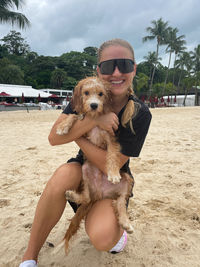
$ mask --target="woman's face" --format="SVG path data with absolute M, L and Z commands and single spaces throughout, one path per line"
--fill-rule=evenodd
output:
M 133 71 L 129 73 L 121 73 L 118 68 L 117 66 L 114 71 L 111 75 L 109 75 L 101 74 L 99 67 L 97 67 L 97 72 L 99 77 L 104 80 L 110 82 L 111 86 L 110 90 L 114 96 L 125 95 L 127 94 L 127 90 L 132 84 L 133 79 L 136 73 L 136 65 L 135 63 Z M 119 45 L 118 46 L 114 45 L 106 48 L 102 51 L 102 56 L 101 54 L 100 62 L 113 59 L 129 59 L 133 60 L 133 58 L 132 54 L 129 50 L 129 49 Z

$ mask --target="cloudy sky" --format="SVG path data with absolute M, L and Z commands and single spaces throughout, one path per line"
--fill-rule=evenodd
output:
M 31 23 L 31 27 L 23 30 L 5 24 L 0 26 L 0 38 L 8 34 L 10 30 L 20 31 L 22 35 L 30 46 L 32 51 L 36 52 L 40 55 L 59 56 L 64 53 L 71 51 L 78 51 L 82 52 L 85 47 L 90 46 L 98 47 L 103 41 L 114 38 L 123 38 L 130 42 L 134 48 L 137 62 L 141 62 L 148 51 L 155 51 L 156 47 L 156 41 L 149 41 L 143 44 L 142 38 L 147 35 L 146 28 L 151 25 L 151 20 L 158 20 L 161 16 L 164 21 L 168 21 L 170 27 L 177 27 L 179 31 L 178 35 L 185 35 L 188 50 L 193 50 L 200 42 L 200 0 L 103 0 L 24 0 L 26 4 L 18 11 L 24 13 Z M 163 59 L 162 63 L 166 64 L 167 60 L 166 57 L 161 55 Z M 160 52 L 163 53 L 165 48 L 164 46 Z

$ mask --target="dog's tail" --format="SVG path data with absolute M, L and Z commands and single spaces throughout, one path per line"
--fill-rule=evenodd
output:
M 65 249 L 66 255 L 68 250 L 69 245 L 69 241 L 74 234 L 76 234 L 76 233 L 79 228 L 81 222 L 87 214 L 91 208 L 94 203 L 92 202 L 85 204 L 81 204 L 81 206 L 80 206 L 71 220 L 70 224 L 68 228 L 64 238 L 65 245 Z

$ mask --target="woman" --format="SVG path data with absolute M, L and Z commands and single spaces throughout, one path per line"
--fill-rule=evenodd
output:
M 53 126 L 49 136 L 49 141 L 51 145 L 59 145 L 75 141 L 81 150 L 76 158 L 71 159 L 57 169 L 47 184 L 41 197 L 38 203 L 32 228 L 28 247 L 23 257 L 23 262 L 19 267 L 30 266 L 38 266 L 36 264 L 39 252 L 47 237 L 51 230 L 59 220 L 64 210 L 66 204 L 65 195 L 66 190 L 78 190 L 82 176 L 81 165 L 83 162 L 82 152 L 86 155 L 87 159 L 97 166 L 102 172 L 106 173 L 106 151 L 99 148 L 83 137 L 84 133 L 89 131 L 97 125 L 114 135 L 116 132 L 121 148 L 120 163 L 123 170 L 130 173 L 129 165 L 129 157 L 137 157 L 141 151 L 151 120 L 151 115 L 148 108 L 134 96 L 132 88 L 133 79 L 136 73 L 136 67 L 133 49 L 128 42 L 120 39 L 113 39 L 102 44 L 98 53 L 98 60 L 97 73 L 100 78 L 111 83 L 112 104 L 113 112 L 102 116 L 97 120 L 85 116 L 84 119 L 76 122 L 68 134 L 62 136 L 56 135 L 56 127 L 68 114 L 73 112 L 70 104 L 59 117 Z M 85 221 L 85 228 L 91 242 L 96 249 L 102 251 L 118 252 L 123 250 L 127 240 L 126 232 L 119 226 L 113 209 L 111 204 L 112 200 L 108 199 L 104 199 L 95 203 L 88 214 Z M 129 114 L 125 111 L 128 105 L 132 107 L 133 113 Z M 76 212 L 76 207 L 75 203 L 71 203 L 72 207 Z M 122 126 L 121 121 L 125 121 Z

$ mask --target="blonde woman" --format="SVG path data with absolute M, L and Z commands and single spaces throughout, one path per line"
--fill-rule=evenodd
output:
M 68 190 L 77 190 L 80 184 L 82 177 L 81 165 L 83 164 L 83 154 L 85 154 L 88 160 L 98 167 L 102 172 L 106 173 L 106 151 L 98 148 L 82 136 L 96 126 L 98 126 L 116 135 L 121 147 L 120 162 L 122 170 L 131 174 L 129 167 L 129 157 L 138 157 L 144 143 L 149 127 L 151 119 L 151 114 L 147 106 L 146 106 L 135 97 L 132 87 L 132 83 L 136 73 L 136 66 L 133 49 L 127 41 L 119 39 L 115 39 L 104 42 L 100 47 L 98 53 L 98 60 L 97 73 L 100 78 L 109 82 L 111 85 L 112 104 L 113 112 L 102 116 L 97 120 L 90 118 L 86 115 L 84 119 L 77 121 L 68 134 L 61 136 L 56 134 L 56 126 L 70 113 L 76 112 L 71 104 L 69 104 L 54 124 L 49 135 L 49 141 L 51 145 L 59 145 L 75 141 L 80 148 L 78 155 L 59 167 L 52 176 L 48 182 L 38 203 L 31 231 L 30 239 L 20 267 L 32 267 L 37 266 L 38 254 L 46 239 L 52 229 L 59 220 L 64 210 L 66 204 L 65 193 Z M 88 214 L 85 221 L 85 229 L 93 246 L 98 250 L 116 253 L 122 251 L 126 244 L 127 240 L 127 234 L 118 224 L 110 199 L 105 199 L 96 202 L 91 209 Z M 76 203 L 70 203 L 76 213 L 77 208 Z

